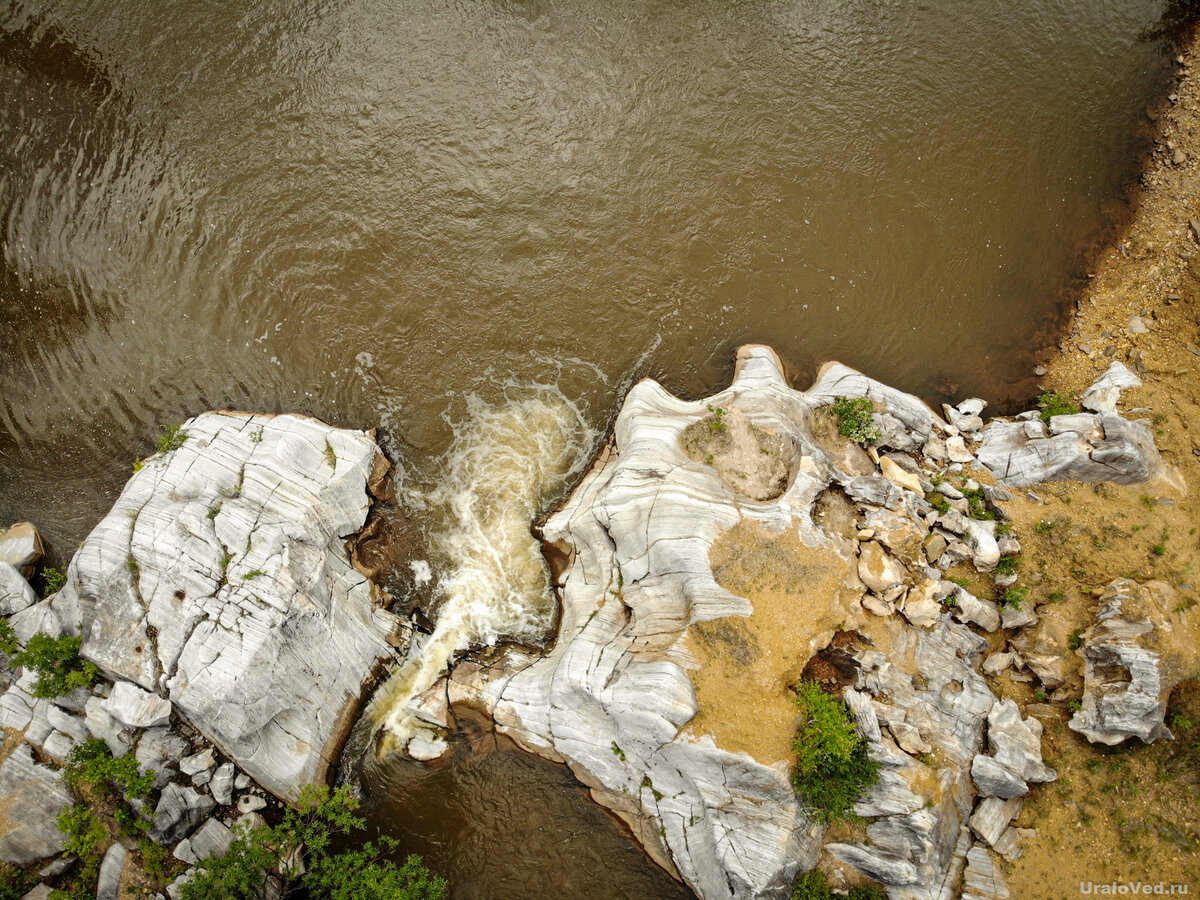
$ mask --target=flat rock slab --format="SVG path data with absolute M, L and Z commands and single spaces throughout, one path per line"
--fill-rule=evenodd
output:
M 57 828 L 57 818 L 61 811 L 72 802 L 59 773 L 34 762 L 31 748 L 24 743 L 12 752 L 0 767 L 0 861 L 23 866 L 62 851 L 66 837 Z

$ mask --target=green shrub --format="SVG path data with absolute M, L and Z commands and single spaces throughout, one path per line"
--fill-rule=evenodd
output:
M 62 636 L 55 638 L 43 633 L 32 635 L 24 649 L 13 656 L 11 661 L 14 668 L 29 667 L 37 676 L 31 692 L 37 698 L 55 698 L 68 693 L 77 687 L 91 685 L 96 678 L 97 670 L 95 665 L 80 658 L 79 653 L 82 639 L 78 637 Z
M 993 571 L 996 576 L 1004 576 L 1013 574 L 1017 571 L 1018 565 L 1018 559 L 1016 556 L 1008 555 L 1000 558 Z
M 9 864 L 0 864 L 0 900 L 19 900 L 30 890 L 37 885 L 39 880 L 35 871 L 26 871 Z
M 1055 521 L 1040 520 L 1033 526 L 1035 532 L 1044 535 L 1050 535 L 1057 524 Z
M 1020 587 L 1010 587 L 1000 597 L 998 602 L 1003 606 L 1009 607 L 1015 610 L 1021 610 L 1022 606 L 1028 595 L 1028 588 Z
M 108 834 L 101 822 L 87 805 L 76 804 L 62 810 L 57 820 L 58 829 L 67 837 L 64 847 L 64 853 L 73 853 L 79 857 L 79 867 L 73 875 L 73 879 L 86 886 L 94 886 L 98 876 L 99 868 L 108 838 Z
M 1067 644 L 1068 650 L 1072 652 L 1079 650 L 1083 646 L 1084 642 L 1082 628 L 1076 628 L 1068 637 Z
M 45 583 L 45 592 L 42 597 L 48 597 L 58 592 L 62 588 L 66 581 L 66 573 L 53 566 L 47 566 L 42 573 Z
M 814 870 L 796 875 L 792 885 L 791 900 L 831 900 L 832 894 L 826 878 L 822 873 L 814 869 Z
M 868 757 L 868 744 L 859 734 L 848 709 L 843 702 L 828 695 L 814 682 L 800 682 L 795 701 L 800 710 L 797 732 L 793 744 L 796 760 L 791 781 L 809 817 L 825 824 L 850 818 L 853 805 L 878 779 L 880 765 Z
M 1069 395 L 1058 391 L 1052 391 L 1041 394 L 1036 402 L 1041 411 L 1039 417 L 1043 422 L 1048 423 L 1052 417 L 1059 415 L 1080 413 L 1080 408 Z
M 925 500 L 940 514 L 946 514 L 951 508 L 947 498 L 940 491 L 932 491 L 925 494 Z
M 71 751 L 63 774 L 68 783 L 77 790 L 82 783 L 103 794 L 111 794 L 114 789 L 123 797 L 129 799 L 147 799 L 154 788 L 156 778 L 153 769 L 139 775 L 138 762 L 131 756 L 114 758 L 104 741 L 94 738 L 90 738 Z
M 995 513 L 987 506 L 983 487 L 961 491 L 968 502 L 968 516 L 973 519 L 980 520 L 995 520 Z
M 883 888 L 878 885 L 861 885 L 851 889 L 848 896 L 849 900 L 886 900 L 886 894 Z
M 19 642 L 14 630 L 7 619 L 0 618 L 0 652 L 2 652 L 10 657 L 17 653 L 20 648 Z
M 249 900 L 256 897 L 266 873 L 278 870 L 280 860 L 302 846 L 306 854 L 307 872 L 297 880 L 289 873 L 279 873 L 285 883 L 285 895 L 293 880 L 311 900 L 445 900 L 446 886 L 444 880 L 431 874 L 416 856 L 409 856 L 401 867 L 385 857 L 398 847 L 394 840 L 383 836 L 378 844 L 368 842 L 353 850 L 331 853 L 333 836 L 350 834 L 362 828 L 363 820 L 355 815 L 359 802 L 343 787 L 330 793 L 325 787 L 308 786 L 302 791 L 299 801 L 286 814 L 280 825 L 241 831 L 225 854 L 201 862 L 194 877 L 181 892 L 179 900 L 206 900 L 219 897 L 223 900 Z
M 879 439 L 880 434 L 872 416 L 873 406 L 872 402 L 866 398 L 852 399 L 844 397 L 836 397 L 833 404 L 833 411 L 839 421 L 838 432 L 864 446 L 872 445 Z

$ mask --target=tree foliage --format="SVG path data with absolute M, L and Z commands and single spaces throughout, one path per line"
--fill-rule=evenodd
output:
M 37 698 L 49 699 L 61 696 L 80 686 L 90 686 L 96 678 L 97 670 L 95 665 L 80 658 L 79 653 L 82 641 L 80 637 L 61 636 L 56 638 L 41 632 L 30 637 L 25 649 L 13 656 L 11 662 L 14 668 L 29 667 L 37 676 L 31 692 Z
M 388 837 L 337 853 L 332 850 L 335 836 L 350 834 L 362 828 L 363 820 L 355 814 L 360 802 L 344 787 L 330 792 L 326 787 L 306 787 L 294 807 L 289 809 L 280 825 L 241 831 L 225 854 L 203 861 L 180 895 L 180 900 L 250 900 L 256 896 L 268 874 L 279 874 L 286 892 L 301 891 L 312 900 L 445 900 L 446 886 L 444 880 L 431 874 L 416 856 L 410 856 L 401 867 L 386 857 L 396 850 L 397 843 Z M 293 869 L 280 863 L 302 849 L 306 856 L 306 874 L 295 878 Z

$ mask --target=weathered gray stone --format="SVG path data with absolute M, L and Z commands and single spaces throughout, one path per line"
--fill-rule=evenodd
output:
M 1019 798 L 1003 800 L 997 797 L 986 797 L 979 802 L 969 821 L 969 826 L 978 838 L 990 845 L 994 844 L 1020 812 L 1023 801 Z
M 161 843 L 173 843 L 185 837 L 193 830 L 215 809 L 216 803 L 210 796 L 198 792 L 192 788 L 172 783 L 163 789 L 149 834 L 155 840 Z
M 44 550 L 42 539 L 35 526 L 28 522 L 20 522 L 0 531 L 0 562 L 12 565 L 26 578 L 32 576 L 35 563 L 43 556 Z
M 1028 791 L 1028 784 L 1018 775 L 991 757 L 980 755 L 974 758 L 971 769 L 972 778 L 981 797 L 997 797 L 1003 799 L 1010 799 L 1025 795 Z
M 179 770 L 187 776 L 193 776 L 201 772 L 212 768 L 216 764 L 212 748 L 206 748 L 179 761 Z
M 1171 602 L 1173 591 L 1163 584 L 1158 592 L 1168 598 L 1165 605 L 1152 591 L 1129 580 L 1119 579 L 1112 582 L 1101 597 L 1097 621 L 1085 634 L 1081 652 L 1085 665 L 1084 691 L 1081 709 L 1072 716 L 1068 726 L 1095 743 L 1114 745 L 1134 736 L 1147 743 L 1172 735 L 1163 722 L 1169 692 L 1178 679 L 1178 666 L 1170 664 L 1172 657 L 1181 657 L 1188 651 L 1177 646 L 1178 640 L 1163 607 Z
M 1015 630 L 1028 627 L 1037 623 L 1038 618 L 1032 602 L 1024 602 L 1019 608 L 1011 604 L 1006 604 L 1000 607 L 1001 621 L 1002 627 L 1008 630 Z
M 46 883 L 40 883 L 29 891 L 22 895 L 21 900 L 49 900 L 53 891 Z
M 209 787 L 210 792 L 219 805 L 225 806 L 232 803 L 232 793 L 236 769 L 233 764 L 227 762 L 218 767 L 212 777 Z
M 47 708 L 47 720 L 53 727 L 71 738 L 74 743 L 79 744 L 87 740 L 90 734 L 85 721 L 82 717 L 74 715 L 55 704 L 50 704 Z
M 858 573 L 864 584 L 877 594 L 882 595 L 902 585 L 908 573 L 903 565 L 888 554 L 880 544 L 873 540 L 859 544 Z
M 171 778 L 170 768 L 188 752 L 189 746 L 184 738 L 164 726 L 147 730 L 142 734 L 135 753 L 135 757 L 143 773 L 152 769 L 156 774 L 156 787 L 161 789 Z
M 122 872 L 125 865 L 127 854 L 125 847 L 119 842 L 114 842 L 107 850 L 100 867 L 96 893 L 96 900 L 118 900 L 118 896 Z
M 396 618 L 373 606 L 371 584 L 349 564 L 344 538 L 362 527 L 371 501 L 368 489 L 381 482 L 388 466 L 370 434 L 333 428 L 304 417 L 205 413 L 183 424 L 187 439 L 180 448 L 147 461 L 73 558 L 66 587 L 47 605 L 64 627 L 83 634 L 82 655 L 113 676 L 167 695 L 185 717 L 260 783 L 278 795 L 295 799 L 302 785 L 323 779 L 368 672 L 393 652 L 385 639 L 397 626 Z
M 8 616 L 25 609 L 37 602 L 37 596 L 33 590 L 17 568 L 6 562 L 0 562 L 0 616 Z
M 989 655 L 983 664 L 982 670 L 985 675 L 995 676 L 1008 669 L 1014 666 L 1019 658 L 1014 652 L 999 652 Z
M 123 728 L 104 708 L 104 699 L 93 696 L 85 705 L 85 723 L 92 736 L 105 742 L 114 756 L 124 756 L 128 751 L 134 735 L 131 730 Z
M 1023 781 L 1033 783 L 1052 781 L 1057 778 L 1055 771 L 1045 766 L 1041 755 L 1041 738 L 1043 730 L 1041 723 L 1034 717 L 1022 719 L 1016 703 L 1010 699 L 995 703 L 988 715 L 988 743 L 990 754 L 999 765 L 1007 769 Z
M 1145 426 L 1127 421 L 1113 414 L 1095 414 L 1091 434 L 1097 427 L 1103 436 L 1096 440 L 1076 431 L 1065 431 L 1048 438 L 1030 438 L 1026 431 L 1026 423 L 993 419 L 984 430 L 981 444 L 976 453 L 978 461 L 992 472 L 1001 484 L 1017 487 L 1053 480 L 1096 481 L 1111 481 L 1122 484 L 1143 483 L 1161 472 L 1162 463 L 1151 433 Z
M 240 813 L 244 815 L 256 812 L 266 807 L 266 801 L 261 796 L 247 793 L 238 797 L 237 802 L 237 807 Z
M 1116 414 L 1121 392 L 1126 389 L 1140 387 L 1144 383 L 1120 361 L 1114 361 L 1100 378 L 1089 387 L 1080 398 L 1080 403 L 1084 408 L 1097 412 Z
M 0 767 L 0 857 L 0 861 L 24 866 L 62 851 L 66 837 L 57 829 L 57 818 L 62 809 L 72 803 L 60 773 L 34 762 L 31 748 L 24 743 L 11 753 Z
M 235 836 L 228 827 L 215 818 L 209 818 L 189 837 L 179 842 L 173 854 L 176 858 L 186 863 L 194 865 L 212 856 L 225 854 Z
M 968 852 L 966 870 L 965 868 L 962 900 L 1007 900 L 1010 894 L 1002 874 L 985 847 L 977 844 Z
M 992 601 L 978 598 L 964 588 L 955 585 L 952 596 L 954 601 L 950 606 L 951 615 L 961 622 L 977 625 L 989 633 L 994 632 L 1000 627 L 1001 619 L 1000 612 L 996 604 Z
M 41 744 L 42 751 L 54 759 L 64 762 L 77 744 L 69 736 L 56 730 L 51 732 Z
M 34 698 L 18 685 L 11 685 L 0 699 L 0 725 L 22 732 L 29 724 L 33 714 Z
M 118 681 L 114 685 L 108 698 L 103 701 L 103 708 L 118 722 L 126 727 L 144 729 L 168 724 L 172 710 L 170 701 L 126 681 Z
M 825 844 L 825 849 L 836 858 L 851 865 L 879 883 L 890 886 L 906 886 L 921 883 L 921 874 L 913 863 L 894 855 L 863 846 L 838 843 Z

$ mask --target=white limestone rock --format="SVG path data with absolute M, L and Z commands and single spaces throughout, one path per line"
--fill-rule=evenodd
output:
M 26 578 L 33 576 L 35 563 L 44 555 L 44 546 L 40 535 L 35 526 L 28 522 L 19 522 L 6 529 L 0 529 L 0 562 L 10 564 Z
M 187 836 L 215 809 L 216 803 L 208 794 L 199 793 L 195 789 L 171 783 L 162 792 L 154 813 L 154 817 L 149 833 L 150 837 L 160 843 L 173 843 Z
M 982 845 L 977 844 L 968 852 L 963 887 L 962 900 L 1007 900 L 1010 896 L 1005 879 L 986 848 Z
M 236 769 L 233 764 L 227 762 L 218 767 L 212 776 L 209 786 L 210 792 L 219 805 L 226 806 L 232 803 L 232 794 Z
M 118 722 L 126 727 L 142 729 L 165 725 L 169 722 L 171 711 L 170 701 L 128 682 L 119 681 L 114 684 L 110 695 L 102 703 L 104 709 Z
M 235 838 L 231 829 L 215 818 L 209 818 L 188 838 L 184 838 L 175 848 L 173 855 L 183 862 L 194 865 L 214 855 L 219 856 L 226 852 Z
M 1179 661 L 1192 652 L 1180 622 L 1171 622 L 1179 615 L 1173 609 L 1176 594 L 1165 584 L 1153 582 L 1144 586 L 1119 578 L 1110 584 L 1101 598 L 1096 623 L 1083 635 L 1084 643 L 1080 651 L 1085 664 L 1084 690 L 1081 709 L 1073 715 L 1068 725 L 1094 743 L 1113 745 L 1135 736 L 1146 744 L 1172 735 L 1163 720 L 1170 691 L 1180 677 Z
M 36 594 L 17 568 L 10 563 L 0 561 L 0 616 L 9 616 L 25 609 L 37 602 Z
M 104 856 L 100 867 L 96 892 L 96 900 L 117 900 L 122 872 L 124 868 L 127 856 L 126 848 L 118 841 L 110 845 Z
M 349 723 L 363 681 L 377 661 L 392 654 L 385 637 L 396 625 L 395 617 L 373 607 L 371 583 L 351 566 L 343 541 L 363 526 L 371 500 L 369 492 L 380 484 L 388 465 L 369 433 L 332 428 L 312 419 L 295 416 L 257 416 L 225 412 L 203 414 L 183 424 L 188 439 L 177 450 L 152 458 L 133 476 L 109 514 L 85 541 L 69 567 L 67 586 L 49 603 L 35 608 L 41 624 L 82 633 L 82 654 L 110 675 L 168 697 L 191 723 L 261 784 L 282 797 L 295 799 L 302 784 L 322 780 Z
M 60 773 L 34 762 L 31 748 L 23 743 L 11 753 L 0 767 L 0 810 L 0 861 L 21 866 L 49 857 L 62 851 L 67 838 L 58 830 L 57 819 L 62 809 L 73 802 L 64 784 Z
M 1124 484 L 1142 483 L 1158 475 L 1163 467 L 1151 431 L 1142 424 L 1128 421 L 1111 410 L 1094 413 L 1054 417 L 1051 421 L 1051 437 L 1043 437 L 1040 427 L 1030 428 L 1030 421 L 991 420 L 982 432 L 982 443 L 976 453 L 978 461 L 992 472 L 1000 484 L 1012 487 L 1026 486 L 1049 480 L 1108 481 Z
M 1089 387 L 1080 398 L 1080 405 L 1084 408 L 1095 412 L 1116 414 L 1121 391 L 1142 386 L 1142 380 L 1119 361 L 1114 361 L 1100 378 Z

